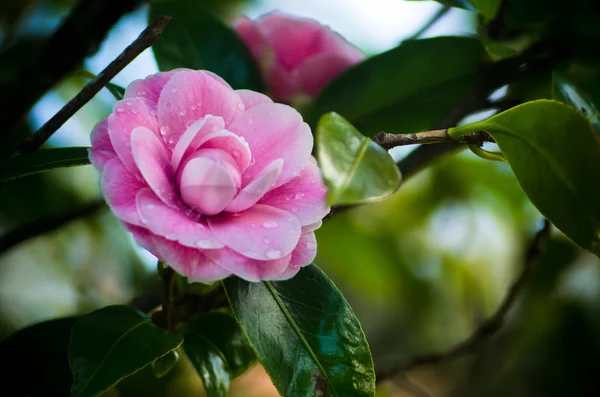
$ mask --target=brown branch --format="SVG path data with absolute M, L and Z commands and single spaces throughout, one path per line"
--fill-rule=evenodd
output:
M 104 200 L 96 200 L 72 212 L 53 217 L 16 228 L 12 230 L 0 237 L 0 254 L 30 239 L 55 230 L 71 222 L 90 215 L 106 207 Z
M 158 16 L 140 35 L 134 42 L 130 45 L 113 61 L 99 74 L 92 80 L 72 99 L 34 134 L 24 141 L 18 151 L 18 155 L 35 150 L 39 147 L 71 117 L 82 107 L 88 102 L 122 70 L 126 66 L 142 52 L 156 41 L 172 17 L 166 16 Z
M 463 135 L 458 141 L 451 138 L 446 129 L 440 129 L 438 130 L 434 130 L 422 132 L 406 134 L 391 134 L 383 132 L 380 132 L 373 137 L 372 140 L 387 150 L 388 150 L 394 147 L 401 146 L 419 144 L 436 144 L 440 143 L 463 144 L 474 144 L 483 143 L 484 141 L 495 142 L 486 132 L 478 132 L 471 134 Z
M 408 371 L 416 367 L 428 364 L 434 364 L 452 359 L 457 357 L 474 351 L 477 346 L 495 334 L 503 327 L 505 320 L 507 314 L 514 305 L 518 297 L 530 275 L 534 265 L 542 250 L 550 234 L 551 229 L 551 225 L 548 220 L 544 220 L 544 225 L 542 229 L 536 233 L 529 246 L 525 256 L 524 265 L 522 270 L 510 287 L 504 299 L 494 314 L 481 324 L 469 337 L 455 345 L 447 351 L 439 353 L 434 353 L 417 356 L 402 364 L 394 366 L 386 370 L 377 373 L 377 382 L 381 382 L 391 378 L 400 373 Z
M 85 58 L 95 53 L 109 31 L 122 16 L 132 11 L 140 4 L 142 0 L 122 0 L 118 1 L 104 0 L 78 0 L 59 28 L 42 45 L 36 53 L 32 55 L 27 63 L 22 64 L 14 77 L 0 86 L 0 90 L 3 94 L 0 98 L 0 122 L 4 134 L 17 133 L 17 125 L 27 111 L 44 93 L 74 70 L 80 67 Z

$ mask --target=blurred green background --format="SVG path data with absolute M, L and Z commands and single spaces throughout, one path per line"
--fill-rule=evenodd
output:
M 541 216 L 526 199 L 506 164 L 487 162 L 467 152 L 444 159 L 409 180 L 391 199 L 336 214 L 317 232 L 319 251 L 316 263 L 335 281 L 352 305 L 365 329 L 378 370 L 410 360 L 414 355 L 443 351 L 470 335 L 477 326 L 495 310 L 523 265 L 528 242 L 541 226 Z M 381 385 L 380 396 L 600 396 L 600 264 L 598 258 L 577 249 L 555 230 L 531 278 L 500 332 L 481 344 L 472 354 L 440 364 L 419 367 Z M 109 304 L 127 302 L 142 292 L 155 276 L 155 258 L 138 247 L 110 213 L 103 207 L 88 216 L 0 252 L 0 339 L 38 321 L 89 311 Z M 208 1 L 226 21 L 245 13 L 253 17 L 274 8 L 319 19 L 372 55 L 392 47 L 416 31 L 441 7 L 435 2 L 405 2 L 400 0 L 258 1 Z M 72 211 L 100 197 L 98 174 L 91 165 L 39 174 L 8 183 L 0 188 L 0 233 Z M 0 6 L 0 59 L 6 60 L 7 51 L 23 51 L 22 58 L 52 32 L 73 5 L 73 0 L 4 0 Z M 106 395 L 198 395 L 201 383 L 190 365 L 182 360 L 176 370 L 158 382 L 143 370 Z M 114 98 L 104 90 L 51 138 L 49 146 L 89 145 L 89 133 L 93 125 L 110 111 Z M 148 11 L 144 7 L 125 17 L 114 28 L 98 53 L 85 63 L 88 70 L 97 73 L 144 29 Z M 42 98 L 29 115 L 28 129 L 37 129 L 87 82 L 83 77 L 71 77 Z M 424 35 L 472 34 L 475 30 L 475 14 L 454 9 Z M 231 396 L 277 396 L 264 372 L 257 367 L 236 381 Z M 157 71 L 151 52 L 146 51 L 114 80 L 122 85 Z M 0 62 L 0 79 L 8 81 L 19 63 Z M 392 152 L 397 160 L 407 153 L 405 149 Z

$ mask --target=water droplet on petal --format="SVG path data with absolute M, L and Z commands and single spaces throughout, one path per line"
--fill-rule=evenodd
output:
M 150 112 L 152 116 L 156 117 L 158 113 L 156 109 L 151 109 Z
M 317 245 L 315 243 L 309 242 L 310 243 L 306 243 L 306 248 L 307 248 L 311 250 L 313 250 L 317 248 Z
M 154 204 L 147 204 L 146 207 L 148 209 L 153 209 L 155 207 Z
M 135 108 L 132 108 L 131 111 L 134 115 L 135 114 L 139 113 L 139 110 Z
M 290 201 L 291 200 L 293 196 L 291 195 L 287 195 L 285 198 L 286 201 Z
M 304 196 L 304 194 L 302 193 L 298 193 L 295 195 L 295 199 L 302 199 Z
M 263 223 L 263 227 L 269 229 L 273 229 L 278 227 L 278 224 L 274 221 L 270 220 Z
M 191 105 L 191 109 L 194 110 L 198 109 L 197 108 L 196 105 Z
M 173 88 L 172 91 L 174 93 L 176 93 L 178 90 L 178 88 Z
M 256 162 L 257 161 L 253 158 L 252 157 L 250 164 L 250 165 L 254 165 Z
M 180 117 L 181 116 L 185 116 L 186 114 L 186 112 L 187 111 L 183 110 L 179 112 Z
M 123 113 L 124 111 L 124 109 L 119 107 L 120 108 L 116 108 L 116 111 L 120 113 Z
M 174 233 L 170 233 L 166 235 L 166 238 L 169 240 L 174 240 L 176 239 L 176 235 Z
M 243 103 L 239 103 L 237 106 L 240 111 L 246 110 L 245 109 L 245 105 Z
M 130 107 L 134 105 L 130 102 L 125 102 L 125 105 Z
M 196 244 L 199 248 L 208 249 L 213 247 L 213 243 L 209 240 L 200 240 L 196 241 Z
M 233 157 L 238 158 L 240 156 L 240 152 L 237 150 L 233 150 L 232 155 L 233 153 Z
M 136 95 L 140 96 L 144 96 L 146 93 L 146 91 L 144 90 L 138 90 L 136 94 Z
M 277 259 L 281 257 L 282 256 L 280 251 L 275 249 L 270 249 L 266 251 L 266 254 L 267 258 L 272 259 Z
M 295 208 L 292 208 L 292 212 L 297 213 L 298 212 L 298 208 L 297 207 L 293 207 Z
M 263 241 L 267 244 L 270 244 L 271 242 L 271 240 L 267 238 L 266 237 Z
M 163 136 L 167 134 L 169 130 L 169 127 L 167 126 L 163 126 L 161 127 L 160 128 L 160 132 L 162 136 L 163 134 Z

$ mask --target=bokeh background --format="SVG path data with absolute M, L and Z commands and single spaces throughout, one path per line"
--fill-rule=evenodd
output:
M 336 214 L 317 233 L 319 252 L 316 262 L 336 283 L 353 306 L 365 330 L 377 368 L 384 369 L 424 353 L 444 351 L 470 335 L 477 326 L 495 310 L 522 267 L 528 242 L 541 226 L 541 216 L 526 199 L 506 164 L 487 162 L 467 152 L 444 159 L 407 181 L 391 199 Z M 507 317 L 504 328 L 468 355 L 442 363 L 419 367 L 380 385 L 379 396 L 600 396 L 600 264 L 597 258 L 579 250 L 555 231 L 519 300 Z M 84 313 L 108 304 L 128 302 L 146 287 L 155 274 L 156 258 L 139 247 L 104 206 L 51 232 L 10 247 L 0 246 L 0 339 L 25 326 L 55 317 Z M 227 22 L 243 14 L 254 17 L 274 9 L 314 18 L 342 34 L 369 55 L 392 48 L 418 30 L 440 7 L 439 3 L 395 0 L 289 0 L 215 1 L 205 1 Z M 100 198 L 98 174 L 91 165 L 39 174 L 11 182 L 0 188 L 0 234 L 74 211 Z M 35 44 L 50 35 L 73 5 L 74 0 L 3 0 L 0 6 L 0 56 L 14 40 Z M 184 359 L 173 372 L 159 381 L 143 371 L 106 394 L 115 395 L 174 396 L 201 395 L 201 381 Z M 109 112 L 115 100 L 105 89 L 54 135 L 47 146 L 87 146 L 92 125 Z M 147 26 L 147 8 L 143 7 L 120 20 L 96 54 L 85 62 L 86 69 L 97 74 Z M 28 120 L 28 129 L 36 130 L 82 88 L 88 79 L 75 75 L 43 97 L 32 110 Z M 475 15 L 466 11 L 452 10 L 422 36 L 467 35 L 475 33 Z M 265 373 L 257 366 L 235 382 L 231 397 L 277 396 Z M 113 80 L 123 86 L 158 70 L 150 49 L 145 51 Z M 0 79 L 9 79 L 16 65 L 0 62 Z M 390 153 L 400 160 L 410 148 Z

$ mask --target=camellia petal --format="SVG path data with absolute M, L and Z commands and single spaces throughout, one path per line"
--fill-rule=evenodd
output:
M 129 172 L 118 158 L 114 158 L 105 164 L 102 175 L 101 182 L 102 191 L 110 208 L 114 212 L 117 217 L 126 222 L 139 226 L 143 224 L 138 214 L 136 203 L 136 194 L 146 186 Z
M 182 135 L 178 141 L 172 152 L 171 162 L 173 170 L 177 170 L 182 160 L 188 155 L 192 153 L 199 148 L 201 144 L 205 141 L 207 136 L 214 132 L 223 130 L 225 126 L 224 120 L 220 117 L 215 117 L 211 115 L 208 115 L 192 123 Z
M 299 113 L 289 106 L 272 103 L 267 103 L 252 107 L 236 118 L 228 128 L 231 131 L 244 138 L 248 142 L 254 163 L 245 170 L 242 176 L 242 180 L 244 185 L 259 175 L 268 164 L 279 158 L 283 158 L 285 162 L 281 173 L 276 182 L 275 187 L 282 185 L 300 173 L 309 159 L 313 144 L 313 137 L 307 124 L 303 122 Z
M 90 150 L 90 156 L 89 154 L 90 161 L 99 171 L 103 170 L 105 164 L 110 160 L 117 157 L 108 134 L 108 118 L 105 118 L 96 124 L 92 131 L 90 138 L 92 146 Z
M 227 212 L 240 212 L 249 208 L 260 200 L 272 187 L 280 174 L 283 167 L 284 161 L 283 159 L 277 159 L 270 164 L 264 169 L 263 173 L 250 182 L 240 191 L 234 199 L 225 209 Z
M 185 212 L 168 207 L 148 188 L 144 188 L 139 191 L 136 197 L 136 203 L 138 212 L 143 223 L 153 234 L 178 242 L 186 247 L 206 249 L 216 249 L 224 246 L 216 237 L 209 228 L 205 220 L 200 217 L 193 219 L 185 214 Z
M 278 259 L 291 253 L 297 244 L 300 237 L 301 226 L 299 220 L 291 214 L 273 207 L 262 205 L 256 205 L 240 213 L 223 213 L 207 219 L 211 229 L 215 234 L 226 246 L 248 258 L 262 260 L 271 260 Z
M 298 244 L 291 255 L 291 259 L 287 268 L 280 274 L 271 278 L 273 280 L 284 280 L 293 277 L 301 268 L 310 264 L 314 261 L 317 251 L 317 244 L 316 237 L 314 232 L 310 232 L 301 235 Z
M 299 175 L 282 186 L 269 192 L 260 200 L 260 204 L 264 204 L 279 208 L 292 213 L 299 218 L 302 226 L 308 225 L 320 221 L 323 217 L 329 213 L 330 209 L 325 203 L 327 190 L 322 181 L 319 168 L 312 162 L 308 162 L 305 167 Z
M 207 256 L 212 259 L 221 266 L 247 281 L 256 282 L 265 279 L 273 279 L 281 275 L 289 266 L 292 255 L 292 253 L 277 259 L 264 261 L 260 260 L 251 259 L 228 248 L 212 252 L 206 252 Z
M 186 131 L 189 125 L 207 115 L 214 115 L 222 117 L 226 125 L 244 111 L 244 104 L 234 90 L 226 86 L 210 75 L 201 71 L 182 70 L 176 73 L 166 84 L 160 96 L 158 104 L 158 113 L 159 127 L 168 147 L 173 148 L 182 134 Z
M 179 207 L 179 200 L 173 184 L 172 171 L 169 159 L 169 153 L 161 139 L 156 136 L 153 132 L 144 127 L 138 127 L 133 130 L 131 138 L 132 150 L 135 162 L 144 179 L 158 197 L 166 204 L 174 208 Z

